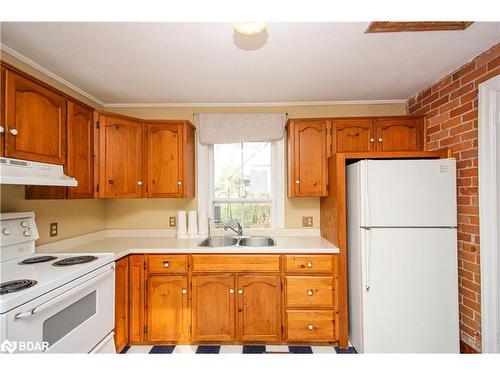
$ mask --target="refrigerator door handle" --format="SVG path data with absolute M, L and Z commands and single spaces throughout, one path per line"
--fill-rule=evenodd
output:
M 370 228 L 365 228 L 367 229 L 365 232 L 366 245 L 365 264 L 365 288 L 367 292 L 369 292 L 371 287 L 370 282 L 370 269 L 371 247 L 371 233 Z

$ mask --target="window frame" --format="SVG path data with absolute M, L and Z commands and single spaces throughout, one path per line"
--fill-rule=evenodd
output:
M 213 218 L 213 202 L 220 202 L 232 203 L 259 202 L 268 203 L 270 199 L 241 199 L 237 198 L 233 199 L 214 199 L 214 146 L 205 144 L 198 143 L 197 152 L 198 168 L 197 172 L 198 188 L 198 210 L 207 212 L 209 218 Z M 285 224 L 285 180 L 284 169 L 285 171 L 284 139 L 276 141 L 270 141 L 271 145 L 271 184 L 272 188 L 271 209 L 271 224 L 270 228 L 246 228 L 251 230 L 284 228 Z

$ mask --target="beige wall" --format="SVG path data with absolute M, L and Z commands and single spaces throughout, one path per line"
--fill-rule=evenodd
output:
M 105 226 L 104 221 L 104 201 L 96 199 L 72 200 L 24 200 L 24 186 L 10 185 L 1 185 L 0 189 L 1 205 L 0 212 L 15 212 L 34 211 L 36 216 L 36 221 L 40 236 L 36 244 L 40 244 L 93 232 L 103 230 Z M 58 236 L 53 238 L 49 237 L 49 223 L 58 222 Z
M 175 216 L 177 210 L 197 209 L 197 199 L 134 199 L 112 200 L 24 201 L 22 187 L 1 186 L 1 212 L 32 210 L 36 213 L 41 236 L 39 243 L 43 243 L 87 233 L 105 228 L 152 229 L 163 229 L 168 227 L 168 216 Z M 193 113 L 206 112 L 287 112 L 289 118 L 392 115 L 406 115 L 406 103 L 401 104 L 376 104 L 313 106 L 295 106 L 273 107 L 268 106 L 236 107 L 152 107 L 106 108 L 107 111 L 145 119 L 182 119 L 193 120 Z M 302 216 L 313 216 L 314 227 L 318 228 L 320 223 L 319 212 L 319 198 L 286 198 L 285 207 L 285 225 L 289 228 L 300 228 Z M 3 60 L 44 81 L 73 97 L 98 109 L 103 109 L 97 104 L 42 73 L 2 51 L 1 56 Z M 49 222 L 59 222 L 59 236 L 54 238 L 48 237 L 48 226 Z

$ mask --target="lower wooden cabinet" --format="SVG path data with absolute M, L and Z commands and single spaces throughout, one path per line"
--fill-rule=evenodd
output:
M 233 341 L 235 337 L 235 324 L 234 326 L 235 314 L 234 310 L 235 304 L 235 280 L 233 275 L 200 275 L 192 277 L 192 333 L 191 337 L 193 341 Z
M 152 342 L 173 341 L 181 341 L 189 339 L 189 320 L 188 297 L 188 280 L 187 276 L 176 276 L 152 275 L 147 277 L 146 320 L 147 324 L 146 335 L 146 341 Z
M 117 261 L 115 265 L 115 337 L 114 335 L 115 345 L 117 352 L 121 351 L 126 346 L 129 341 L 129 334 L 128 336 L 129 325 L 129 258 L 125 257 Z
M 263 254 L 258 256 L 247 254 L 192 254 L 133 254 L 116 262 L 116 309 L 115 340 L 118 351 L 127 344 L 150 344 L 184 342 L 263 342 L 335 342 L 339 338 L 337 280 L 338 261 L 337 255 L 303 254 Z
M 238 341 L 278 341 L 281 336 L 281 280 L 280 276 L 241 275 L 237 277 L 237 296 L 238 300 L 237 305 L 237 337 Z

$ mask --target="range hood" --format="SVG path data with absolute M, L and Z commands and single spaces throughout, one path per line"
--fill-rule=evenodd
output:
M 58 186 L 64 186 L 75 187 L 79 184 L 76 179 L 69 177 L 64 174 L 63 166 L 54 164 L 43 163 L 9 158 L 0 157 L 0 184 L 31 185 Z

